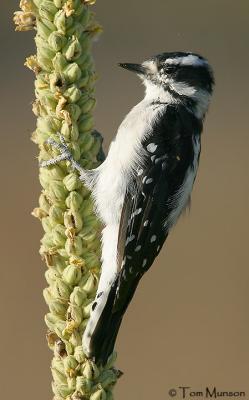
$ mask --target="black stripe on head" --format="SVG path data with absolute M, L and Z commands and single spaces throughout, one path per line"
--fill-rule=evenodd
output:
M 174 72 L 172 70 L 171 76 L 176 82 L 180 82 L 185 83 L 189 86 L 199 88 L 208 91 L 211 95 L 214 83 L 214 79 L 213 74 L 209 66 L 190 66 L 192 65 L 185 66 L 183 65 L 176 68 Z
M 150 59 L 156 63 L 158 72 L 157 76 L 152 76 L 152 79 L 156 84 L 163 85 L 165 84 L 168 89 L 168 84 L 171 79 L 178 83 L 184 83 L 189 86 L 208 91 L 211 95 L 214 83 L 214 79 L 212 70 L 205 58 L 195 53 L 183 52 L 171 52 L 169 53 L 163 53 L 153 57 Z

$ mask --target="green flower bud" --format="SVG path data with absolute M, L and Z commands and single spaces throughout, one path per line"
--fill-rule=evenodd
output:
M 77 288 L 76 286 L 70 296 L 70 303 L 75 304 L 80 307 L 83 304 L 87 297 L 87 293 L 81 288 L 77 286 Z
M 70 292 L 71 292 L 69 287 L 62 279 L 58 278 L 54 280 L 52 283 L 52 293 L 54 297 L 54 298 L 58 298 L 63 300 L 66 301 L 68 300 L 70 296 Z
M 117 380 L 117 376 L 113 370 L 109 369 L 105 370 L 104 370 L 99 377 L 99 380 L 98 380 L 104 390 L 110 386 L 115 384 Z
M 42 226 L 45 232 L 50 233 L 52 229 L 52 227 L 51 222 L 49 217 L 44 217 L 46 218 L 43 218 L 41 222 L 42 222 Z
M 79 80 L 81 76 L 82 72 L 77 63 L 70 63 L 64 70 L 63 72 L 65 76 L 69 83 L 73 83 Z
M 66 337 L 68 336 L 64 334 L 64 331 L 66 326 L 66 322 L 60 319 L 60 320 L 57 321 L 54 327 L 54 330 L 57 335 L 62 339 L 69 339 Z
M 72 286 L 77 285 L 77 284 L 80 280 L 82 275 L 81 271 L 77 266 L 73 265 L 70 265 L 65 268 L 65 269 L 62 276 L 65 282 L 70 285 Z
M 67 308 L 66 304 L 63 301 L 59 300 L 50 300 L 50 302 L 48 303 L 50 311 L 54 314 L 55 314 L 61 317 L 61 318 L 65 318 L 65 316 Z
M 63 93 L 64 97 L 69 101 L 67 102 L 73 103 L 77 102 L 80 98 L 81 96 L 81 92 L 76 85 L 72 85 Z
M 89 318 L 90 316 L 90 315 L 92 308 L 93 301 L 91 300 L 89 300 L 89 301 L 85 303 L 86 304 L 85 306 L 84 306 L 82 311 L 83 313 L 83 317 L 85 318 Z M 87 305 L 86 303 L 88 303 Z
M 84 242 L 90 241 L 95 238 L 96 234 L 96 232 L 91 228 L 93 227 L 88 226 L 84 226 L 82 230 L 80 231 L 78 235 L 82 238 Z
M 72 191 L 66 199 L 66 205 L 67 207 L 72 209 L 73 211 L 77 211 L 80 207 L 82 203 L 82 198 L 78 192 L 74 191 Z
M 67 321 L 69 322 L 73 321 L 74 323 L 74 327 L 77 328 L 80 324 L 81 323 L 83 318 L 82 317 L 82 309 L 79 307 L 73 304 L 72 303 L 68 309 L 67 316 Z
M 72 121 L 75 122 L 78 120 L 81 114 L 81 110 L 79 106 L 76 104 L 69 104 L 67 105 L 66 105 L 65 109 L 70 115 Z
M 58 9 L 61 8 L 64 2 L 64 0 L 53 0 L 53 1 L 55 5 Z
M 104 389 L 98 389 L 97 391 L 93 393 L 90 397 L 90 400 L 106 400 L 106 393 Z
M 63 52 L 67 60 L 70 61 L 76 60 L 81 54 L 81 46 L 78 39 L 74 36 L 73 35 L 70 41 L 69 40 L 67 46 L 64 48 L 64 52 Z
M 100 245 L 100 241 L 99 238 L 94 239 L 96 240 L 90 241 L 87 243 L 87 249 L 91 251 L 92 252 L 98 251 L 96 250 L 98 249 Z
M 91 112 L 95 106 L 96 102 L 97 101 L 93 98 L 89 98 L 86 102 L 81 105 L 81 110 L 83 114 L 85 114 Z
M 65 375 L 60 372 L 56 369 L 52 367 L 51 370 L 53 378 L 56 383 L 62 384 L 66 384 L 67 380 Z
M 70 338 L 70 342 L 75 348 L 78 347 L 82 347 L 82 335 L 78 332 L 80 331 L 75 331 L 73 332 L 72 333 L 72 334 Z M 77 359 L 76 356 L 75 358 Z
M 57 224 L 54 228 L 52 232 L 53 240 L 54 244 L 57 246 L 61 246 L 63 247 L 65 243 L 66 239 L 65 231 L 65 227 L 63 225 L 59 224 Z
M 52 68 L 52 64 L 51 60 L 47 57 L 42 56 L 39 52 L 37 55 L 37 59 L 38 63 L 42 70 L 49 72 L 50 72 Z
M 48 40 L 46 40 L 40 36 L 37 35 L 35 38 L 36 45 L 37 47 L 38 55 L 42 56 L 43 57 L 51 59 L 55 56 L 55 52 L 49 48 L 47 41 Z
M 65 45 L 66 43 L 66 37 L 61 33 L 57 31 L 55 31 L 51 33 L 48 39 L 48 43 L 52 50 L 54 50 L 55 52 L 59 52 Z
M 50 29 L 42 22 L 38 19 L 36 20 L 37 30 L 38 34 L 44 38 L 45 39 L 47 39 L 49 36 L 55 29 Z
M 58 254 L 66 260 L 68 259 L 68 255 L 65 249 L 63 248 L 57 248 L 56 251 Z
M 49 313 L 48 312 L 45 316 L 45 322 L 48 328 L 52 331 L 54 331 L 55 324 L 59 321 L 59 317 L 56 315 Z
M 86 218 L 84 217 L 88 216 L 93 213 L 93 202 L 91 198 L 84 200 L 82 204 L 81 211 L 83 217 Z
M 88 23 L 90 19 L 91 13 L 88 7 L 84 7 L 82 15 L 81 14 L 79 18 L 79 22 L 82 26 L 86 26 Z
M 98 256 L 94 253 L 88 251 L 86 255 L 84 257 L 86 264 L 89 269 L 98 269 L 100 266 L 100 262 Z
M 68 193 L 63 183 L 64 181 L 63 182 L 55 180 L 51 182 L 49 186 L 49 196 L 52 201 L 60 200 L 64 200 L 66 198 Z
M 52 207 L 51 205 L 49 212 L 49 216 L 53 223 L 61 224 L 63 221 L 63 212 L 59 206 L 53 205 Z
M 52 247 L 53 247 L 54 242 L 53 244 L 53 242 L 52 233 L 46 233 L 41 240 L 42 245 L 48 250 Z
M 78 364 L 78 363 L 74 356 L 71 355 L 64 358 L 63 361 L 65 372 L 67 376 L 72 378 L 76 373 L 75 369 L 77 368 Z
M 55 268 L 52 267 L 47 270 L 46 269 L 45 276 L 46 280 L 49 285 L 52 285 L 60 276 L 58 272 L 57 272 Z
M 85 356 L 83 351 L 82 346 L 78 346 L 76 347 L 75 348 L 74 355 L 75 359 L 79 362 L 77 363 L 83 363 L 84 359 L 85 361 Z
M 63 10 L 59 10 L 55 15 L 54 19 L 54 23 L 57 29 L 63 33 L 67 32 L 66 31 L 66 18 L 65 11 Z
M 87 85 L 89 80 L 89 75 L 87 71 L 88 70 L 83 70 L 82 66 L 81 69 L 81 76 L 78 82 L 78 84 L 77 82 L 79 88 L 82 89 L 86 88 Z M 77 61 L 78 65 L 80 61 L 80 57 Z
M 90 360 L 86 360 L 82 367 L 81 372 L 82 370 L 82 375 L 89 380 L 98 378 L 99 374 L 99 372 L 98 368 L 95 363 L 94 363 Z
M 55 394 L 57 394 L 57 393 L 64 399 L 72 393 L 73 393 L 73 389 L 70 389 L 66 383 L 66 385 L 62 384 L 61 385 L 57 384 L 54 389 L 55 389 Z
M 59 52 L 58 51 L 52 61 L 53 66 L 56 72 L 62 73 L 62 71 L 66 68 L 67 64 L 68 64 L 66 59 L 64 55 L 63 55 Z
M 53 95 L 48 89 L 41 97 L 40 95 L 40 100 L 42 105 L 47 109 L 47 112 L 53 111 L 54 112 L 56 108 L 57 104 L 57 102 Z
M 33 2 L 31 3 L 35 3 L 34 4 L 38 9 L 39 6 L 43 0 L 31 0 Z
M 90 392 L 92 385 L 92 383 L 90 379 L 87 379 L 83 376 L 78 376 L 76 379 L 76 390 L 80 392 L 83 395 L 88 394 Z
M 83 221 L 85 226 L 87 227 L 88 226 L 92 228 L 93 229 L 98 226 L 98 222 L 99 223 L 95 215 L 88 215 L 90 216 L 85 216 Z
M 74 160 L 79 161 L 81 156 L 81 151 L 79 146 L 77 142 L 72 142 L 70 148 L 71 146 L 71 150 L 73 155 Z
M 59 358 L 53 358 L 51 364 L 52 368 L 56 369 L 62 374 L 64 374 L 64 366 L 63 361 Z
M 43 0 L 39 7 L 39 13 L 41 17 L 42 18 L 49 19 L 47 20 L 53 21 L 55 15 L 57 11 L 58 11 L 56 7 L 52 2 L 47 0 Z
M 43 295 L 46 303 L 48 306 L 53 299 L 53 297 L 51 293 L 50 288 L 46 288 L 43 291 Z
M 75 390 L 76 388 L 76 377 L 68 377 L 67 379 L 67 383 L 70 390 Z M 72 398 L 71 396 L 70 398 Z
M 79 131 L 83 133 L 87 132 L 92 130 L 93 126 L 93 119 L 91 115 L 87 114 L 84 115 L 83 114 L 79 120 Z M 91 147 L 94 141 L 94 139 L 92 135 L 86 133 L 84 138 L 84 140 L 82 136 L 82 141 L 85 142 L 85 147 L 83 147 L 83 142 L 82 144 L 82 148 L 86 148 L 87 149 L 86 152 Z M 90 142 L 89 144 L 87 143 Z
M 72 355 L 73 355 L 74 351 L 74 346 L 72 345 L 73 344 L 67 341 L 66 344 L 66 350 L 67 354 Z
M 39 205 L 42 209 L 43 210 L 48 214 L 51 206 L 47 198 L 44 193 L 42 193 L 39 198 Z
M 81 184 L 78 177 L 77 173 L 74 172 L 69 174 L 64 178 L 63 182 L 65 186 L 68 191 L 74 191 L 79 188 Z
M 70 140 L 71 126 L 65 121 L 63 121 L 61 131 L 61 133 L 66 140 L 68 141 Z
M 47 138 L 52 134 L 57 132 L 60 131 L 61 126 L 61 122 L 59 119 L 52 117 L 48 116 L 44 118 L 38 118 L 37 123 L 37 128 L 41 131 L 46 133 L 47 134 Z
M 83 332 L 85 330 L 89 319 L 87 317 L 85 320 L 84 318 L 79 327 L 80 332 Z
M 97 280 L 96 276 L 95 276 L 91 273 L 89 276 L 89 277 L 83 287 L 83 290 L 88 294 L 89 294 L 93 293 L 96 288 L 97 284 L 98 284 L 98 280 Z

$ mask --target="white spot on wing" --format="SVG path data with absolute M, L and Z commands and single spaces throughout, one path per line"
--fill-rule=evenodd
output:
M 152 235 L 152 236 L 150 240 L 151 243 L 155 242 L 157 237 L 156 235 Z
M 158 146 L 156 144 L 152 143 L 151 143 L 147 146 L 147 150 L 151 153 L 154 153 Z
M 137 252 L 141 249 L 141 245 L 139 245 L 135 248 L 135 252 Z
M 143 260 L 142 267 L 145 267 L 147 263 L 147 259 L 146 258 Z
M 126 241 L 125 245 L 129 245 L 127 244 L 129 243 L 135 239 L 135 235 L 132 235 L 128 237 Z

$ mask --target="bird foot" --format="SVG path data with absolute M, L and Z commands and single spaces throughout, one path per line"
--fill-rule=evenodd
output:
M 71 152 L 62 134 L 58 132 L 58 137 L 59 135 L 60 142 L 58 142 L 51 138 L 47 139 L 46 143 L 59 150 L 60 154 L 56 157 L 52 158 L 48 160 L 41 161 L 39 164 L 41 168 L 52 166 L 50 165 L 55 165 L 62 161 L 69 161 L 74 169 L 78 170 L 79 171 L 81 175 L 83 175 L 85 171 L 84 170 L 80 165 L 79 163 L 75 161 Z

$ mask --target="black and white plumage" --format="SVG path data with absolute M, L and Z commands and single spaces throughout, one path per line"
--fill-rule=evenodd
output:
M 87 356 L 95 358 L 96 363 L 105 364 L 113 349 L 122 318 L 142 276 L 152 265 L 171 229 L 188 203 L 197 171 L 200 152 L 200 137 L 204 117 L 208 107 L 214 81 L 212 71 L 207 61 L 197 54 L 177 52 L 160 54 L 140 64 L 120 64 L 125 68 L 136 72 L 145 84 L 146 92 L 144 99 L 131 110 L 119 127 L 115 140 L 111 144 L 107 158 L 97 169 L 89 171 L 81 171 L 81 178 L 92 191 L 97 212 L 104 224 L 102 235 L 102 270 L 97 294 L 92 307 L 92 312 L 83 337 L 83 347 Z

